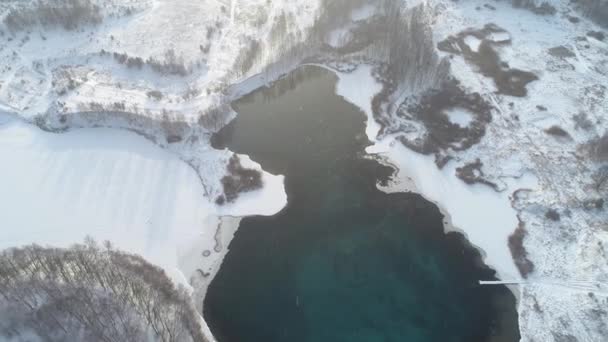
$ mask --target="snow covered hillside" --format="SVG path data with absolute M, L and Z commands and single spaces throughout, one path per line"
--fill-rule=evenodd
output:
M 398 168 L 392 184 L 385 191 L 415 191 L 436 202 L 446 215 L 446 228 L 462 231 L 503 279 L 524 282 L 517 287 L 522 341 L 605 341 L 608 336 L 608 216 L 605 201 L 608 196 L 608 3 L 604 0 L 499 0 L 304 0 L 282 1 L 250 0 L 9 0 L 0 2 L 0 189 L 0 208 L 6 229 L 0 229 L 0 248 L 35 243 L 67 246 L 88 236 L 107 240 L 164 267 L 175 280 L 192 286 L 194 299 L 201 300 L 243 215 L 273 215 L 287 203 L 282 176 L 269 175 L 247 157 L 211 148 L 210 136 L 236 115 L 229 103 L 303 64 L 317 64 L 335 71 L 340 78 L 336 91 L 368 114 L 367 134 L 372 143 L 367 152 Z M 258 170 L 261 176 L 248 179 L 249 170 Z

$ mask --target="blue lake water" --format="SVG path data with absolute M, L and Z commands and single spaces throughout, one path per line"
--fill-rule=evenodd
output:
M 393 171 L 365 155 L 364 149 L 368 142 L 364 134 L 365 116 L 361 111 L 335 94 L 336 75 L 317 67 L 303 67 L 267 88 L 260 89 L 233 104 L 239 116 L 215 137 L 214 145 L 248 154 L 268 171 L 285 175 L 289 204 L 278 214 L 271 217 L 250 217 L 243 220 L 220 270 L 210 286 L 204 305 L 204 316 L 219 342 L 343 342 L 483 342 L 513 342 L 519 340 L 515 298 L 504 286 L 478 286 L 478 279 L 494 279 L 494 272 L 483 264 L 479 252 L 470 246 L 460 233 L 444 233 L 442 215 L 436 206 L 416 194 L 387 194 L 377 190 L 376 183 L 387 179 Z

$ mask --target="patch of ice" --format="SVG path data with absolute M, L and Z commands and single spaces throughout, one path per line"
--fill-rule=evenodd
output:
M 466 43 L 472 51 L 477 52 L 478 52 L 482 41 L 476 37 L 472 35 L 469 35 L 464 38 L 465 45 Z
M 468 127 L 474 120 L 474 114 L 467 110 L 463 108 L 458 107 L 456 108 L 452 108 L 444 112 L 450 121 L 450 122 L 463 128 Z
M 372 73 L 372 67 L 368 65 L 360 65 L 357 69 L 349 73 L 336 73 L 339 79 L 336 88 L 336 93 L 347 101 L 358 107 L 365 112 L 367 117 L 366 128 L 366 133 L 369 139 L 373 141 L 379 133 L 381 126 L 374 120 L 371 104 L 373 97 L 382 90 L 382 85 L 373 78 Z

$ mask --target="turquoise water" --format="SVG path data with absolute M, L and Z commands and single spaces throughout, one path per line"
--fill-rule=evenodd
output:
M 479 279 L 494 279 L 494 272 L 482 263 L 478 252 L 469 246 L 461 234 L 443 232 L 442 216 L 437 207 L 415 194 L 386 194 L 376 189 L 376 182 L 386 180 L 392 171 L 365 155 L 364 114 L 334 94 L 336 78 L 332 73 L 316 67 L 304 67 L 267 88 L 256 91 L 234 105 L 240 116 L 214 138 L 216 146 L 227 146 L 232 150 L 249 155 L 267 170 L 285 175 L 289 203 L 285 209 L 273 217 L 251 217 L 243 220 L 220 270 L 210 286 L 204 305 L 204 315 L 219 342 L 277 341 L 302 342 L 390 342 L 395 341 L 436 342 L 519 341 L 515 299 L 505 287 L 482 287 L 476 284 Z

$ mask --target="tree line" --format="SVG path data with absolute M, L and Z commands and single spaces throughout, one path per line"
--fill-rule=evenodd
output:
M 138 341 L 151 340 L 167 342 L 178 341 L 206 341 L 201 328 L 201 318 L 192 303 L 189 295 L 183 287 L 176 287 L 162 269 L 147 262 L 140 256 L 116 250 L 107 242 L 102 248 L 88 238 L 85 243 L 66 248 L 47 248 L 35 245 L 5 250 L 0 255 L 0 316 L 4 317 L 0 325 L 0 336 L 13 337 L 25 334 L 34 334 L 46 341 L 84 340 L 109 342 L 118 341 Z
M 30 7 L 12 9 L 4 19 L 4 23 L 7 28 L 12 31 L 21 31 L 36 25 L 41 25 L 44 27 L 61 27 L 67 30 L 76 30 L 80 25 L 87 24 L 100 24 L 103 18 L 100 7 L 94 4 L 89 0 L 67 0 L 44 2 L 39 0 L 34 6 Z

